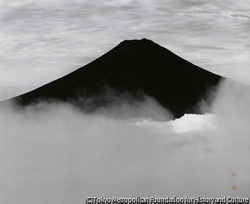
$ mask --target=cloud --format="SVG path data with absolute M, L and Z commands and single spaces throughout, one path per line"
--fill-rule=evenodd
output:
M 225 82 L 220 88 L 212 109 L 214 114 L 202 115 L 186 115 L 180 119 L 168 122 L 162 118 L 168 115 L 156 102 L 149 98 L 142 103 L 130 104 L 126 101 L 118 104 L 110 109 L 101 109 L 94 114 L 86 114 L 67 104 L 56 103 L 44 104 L 18 111 L 10 107 L 0 110 L 0 158 L 1 166 L 0 203 L 19 203 L 54 203 L 85 203 L 85 196 L 124 197 L 148 197 L 152 196 L 159 197 L 175 196 L 179 197 L 192 196 L 219 197 L 230 196 L 247 197 L 250 185 L 249 180 L 249 141 L 249 88 L 245 88 Z M 233 185 L 237 185 L 237 191 L 232 190 Z M 237 172 L 237 176 L 232 177 L 232 172 Z

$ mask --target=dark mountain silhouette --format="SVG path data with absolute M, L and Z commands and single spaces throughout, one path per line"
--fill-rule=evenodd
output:
M 124 94 L 130 94 L 134 99 L 143 100 L 144 94 L 152 97 L 171 112 L 176 117 L 180 117 L 186 113 L 200 113 L 197 107 L 197 103 L 203 99 L 211 101 L 207 94 L 210 89 L 217 86 L 222 77 L 207 71 L 183 59 L 166 49 L 151 41 L 146 39 L 140 40 L 126 40 L 102 56 L 90 63 L 63 77 L 32 91 L 12 99 L 20 106 L 26 106 L 42 100 L 57 100 L 72 103 L 79 107 L 86 108 L 86 107 L 92 111 L 99 107 L 105 106 L 112 103 L 113 96 L 118 97 Z M 88 106 L 84 105 L 84 101 L 88 102 Z

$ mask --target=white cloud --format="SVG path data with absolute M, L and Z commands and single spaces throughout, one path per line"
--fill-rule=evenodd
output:
M 23 111 L 18 112 L 12 108 L 1 110 L 0 125 L 0 158 L 1 166 L 0 203 L 13 203 L 83 203 L 86 196 L 99 196 L 110 197 L 115 196 L 132 197 L 137 196 L 148 197 L 153 196 L 160 197 L 175 196 L 179 197 L 192 196 L 220 197 L 229 196 L 247 197 L 249 190 L 249 148 L 250 144 L 249 131 L 249 102 L 246 90 L 230 88 L 231 94 L 227 93 L 227 84 L 221 89 L 214 106 L 214 115 L 186 115 L 180 119 L 168 122 L 162 120 L 162 116 L 152 119 L 147 115 L 129 118 L 135 109 L 130 105 L 123 104 L 124 110 L 119 112 L 116 106 L 107 117 L 108 110 L 102 110 L 98 113 L 93 115 L 86 115 L 65 104 L 41 104 L 37 107 L 31 107 Z M 142 112 L 145 108 L 157 110 L 156 104 L 149 100 L 140 107 Z M 237 191 L 232 191 L 233 184 L 237 186 Z M 232 177 L 232 172 L 237 172 L 238 176 Z

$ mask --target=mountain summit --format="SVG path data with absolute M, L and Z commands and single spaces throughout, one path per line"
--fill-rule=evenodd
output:
M 90 63 L 63 77 L 32 91 L 12 99 L 20 106 L 24 106 L 32 104 L 42 100 L 52 100 L 68 102 L 81 106 L 81 102 L 90 101 L 90 105 L 92 109 L 103 106 L 113 101 L 109 98 L 110 92 L 117 95 L 124 93 L 130 94 L 135 98 L 142 100 L 144 94 L 153 98 L 172 113 L 174 117 L 180 117 L 186 113 L 199 113 L 196 107 L 200 100 L 205 99 L 209 90 L 217 86 L 222 77 L 207 71 L 181 58 L 165 48 L 147 39 L 139 40 L 125 40 L 108 52 L 102 56 Z

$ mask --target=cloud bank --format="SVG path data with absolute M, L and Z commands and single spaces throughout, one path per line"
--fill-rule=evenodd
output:
M 141 104 L 130 104 L 125 101 L 109 110 L 101 109 L 94 114 L 83 113 L 68 104 L 41 104 L 35 107 L 30 107 L 22 111 L 17 111 L 11 107 L 0 110 L 0 158 L 1 166 L 0 203 L 10 204 L 17 203 L 25 204 L 38 203 L 59 204 L 74 203 L 85 203 L 85 196 L 106 197 L 139 197 L 165 197 L 170 196 L 183 197 L 187 196 L 222 197 L 226 196 L 237 197 L 249 197 L 250 179 L 249 168 L 250 144 L 249 131 L 250 113 L 249 108 L 250 102 L 249 87 L 224 81 L 212 106 L 212 114 L 198 115 L 186 115 L 179 119 L 166 122 L 169 116 L 156 102 L 149 98 Z M 233 185 L 237 185 L 237 191 L 231 189 Z M 232 172 L 237 172 L 237 176 L 232 176 Z

